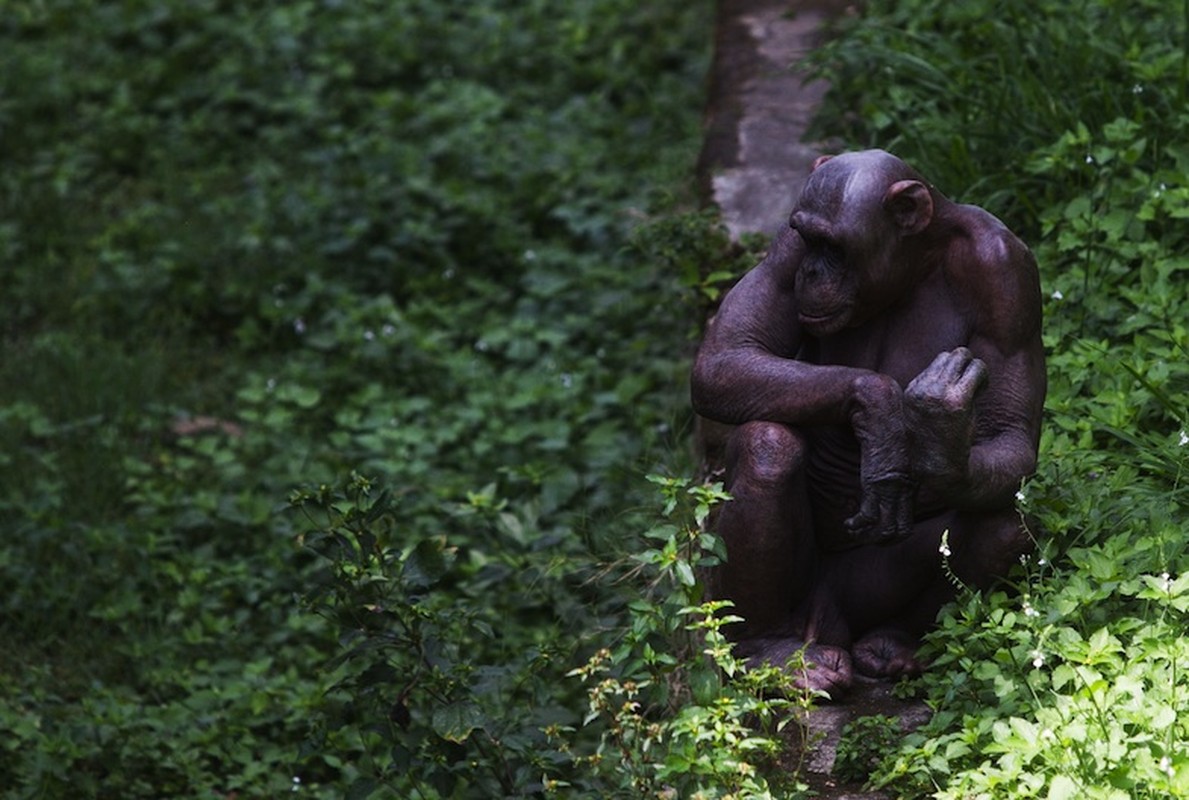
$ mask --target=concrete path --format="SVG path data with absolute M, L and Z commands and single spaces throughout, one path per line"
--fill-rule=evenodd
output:
M 752 231 L 772 235 L 783 227 L 814 161 L 824 150 L 801 141 L 827 87 L 822 82 L 808 82 L 798 63 L 821 40 L 823 24 L 833 15 L 847 12 L 844 0 L 719 0 L 715 56 L 711 71 L 705 139 L 697 170 L 705 197 L 718 206 L 732 238 Z M 803 761 L 803 776 L 823 800 L 886 800 L 886 795 L 843 784 L 832 776 L 839 736 L 846 724 L 862 716 L 884 715 L 898 718 L 905 729 L 923 724 L 930 712 L 921 704 L 894 699 L 888 684 L 870 683 L 857 686 L 845 699 L 814 709 L 807 720 L 811 745 Z
M 806 72 L 795 65 L 820 41 L 822 24 L 832 16 L 845 12 L 842 0 L 719 0 L 715 54 L 711 70 L 705 139 L 699 163 L 699 174 L 705 194 L 718 206 L 733 237 L 748 232 L 774 233 L 784 226 L 819 149 L 800 141 L 827 87 L 823 82 L 808 82 Z

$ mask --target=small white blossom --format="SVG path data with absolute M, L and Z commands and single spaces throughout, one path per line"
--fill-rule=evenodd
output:
M 1085 158 L 1085 163 L 1089 164 L 1093 164 L 1094 162 L 1094 158 L 1091 154 L 1087 154 Z
M 369 329 L 364 331 L 363 336 L 364 340 L 371 341 L 375 339 L 375 333 Z
M 1169 572 L 1164 572 L 1161 576 L 1161 581 L 1164 592 L 1170 592 L 1171 590 L 1173 581 L 1171 576 Z
M 1133 94 L 1141 94 L 1144 92 L 1144 88 L 1141 84 L 1137 83 L 1133 85 L 1131 90 Z
M 1037 649 L 1032 652 L 1033 659 L 1032 663 L 1035 668 L 1040 668 L 1044 666 L 1045 662 L 1045 657 L 1043 653 Z
M 938 551 L 942 556 L 944 558 L 948 558 L 953 554 L 948 544 L 948 536 L 949 532 L 947 528 L 942 534 Z
M 301 318 L 296 318 L 293 323 L 293 327 L 296 334 L 301 335 L 305 333 L 307 329 L 305 321 Z
M 1026 499 L 1025 493 L 1021 490 L 1015 493 L 1015 499 L 1020 503 L 1024 503 Z
M 386 337 L 391 336 L 395 333 L 395 327 L 391 324 L 385 324 L 381 330 L 382 335 Z
M 1056 301 L 1063 300 L 1063 293 L 1059 290 L 1054 290 L 1051 295 L 1051 298 Z
M 1038 617 L 1039 613 L 1028 601 L 1024 601 L 1022 609 L 1026 617 Z
M 1178 446 L 1185 447 L 1183 446 L 1189 445 L 1189 434 L 1184 429 L 1179 432 L 1179 437 Z
M 1168 756 L 1163 756 L 1159 763 L 1159 769 L 1171 778 L 1175 776 L 1175 768 L 1171 766 L 1171 761 Z

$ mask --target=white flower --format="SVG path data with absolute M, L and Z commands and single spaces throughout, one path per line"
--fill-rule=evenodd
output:
M 1026 499 L 1025 493 L 1021 490 L 1015 493 L 1015 499 L 1020 503 L 1024 503 Z
M 948 544 L 949 529 L 945 529 L 942 534 L 938 551 L 943 558 L 948 558 L 953 554 Z
M 1168 756 L 1161 757 L 1159 764 L 1159 769 L 1167 774 L 1170 779 L 1175 776 L 1175 768 L 1172 767 L 1171 762 Z
M 375 337 L 375 333 L 372 330 L 368 329 L 363 332 L 363 338 L 368 341 L 372 341 Z
M 1183 429 L 1179 432 L 1179 437 L 1178 446 L 1184 446 L 1189 445 L 1189 433 L 1185 432 L 1187 431 Z
M 1038 617 L 1039 613 L 1028 601 L 1024 601 L 1022 609 L 1025 616 L 1030 617 Z
M 1092 155 L 1091 154 L 1087 154 L 1085 158 L 1085 163 L 1089 164 L 1093 164 L 1094 163 L 1094 159 Z
M 1032 665 L 1036 668 L 1041 668 L 1045 663 L 1045 657 L 1043 653 L 1037 649 L 1032 652 L 1033 658 Z
M 1063 293 L 1059 290 L 1054 290 L 1051 295 L 1051 298 L 1056 301 L 1059 301 L 1063 299 Z
M 297 318 L 293 323 L 293 327 L 296 334 L 300 335 L 304 334 L 307 328 L 305 321 L 301 318 Z

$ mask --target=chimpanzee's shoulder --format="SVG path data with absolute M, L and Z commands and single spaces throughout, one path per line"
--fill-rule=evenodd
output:
M 1018 336 L 1031 336 L 1034 320 L 1038 325 L 1040 317 L 1040 285 L 1036 260 L 1027 245 L 991 213 L 974 206 L 963 206 L 963 234 L 957 251 L 952 253 L 947 265 L 952 284 L 964 297 L 966 306 L 974 311 L 977 326 L 997 338 L 1014 339 Z

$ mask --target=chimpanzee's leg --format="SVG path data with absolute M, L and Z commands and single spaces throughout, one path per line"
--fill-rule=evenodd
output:
M 805 488 L 804 467 L 807 446 L 803 437 L 786 425 L 764 422 L 750 422 L 737 427 L 728 443 L 726 487 L 733 499 L 721 508 L 716 529 L 726 544 L 728 559 L 720 574 L 722 594 L 734 603 L 734 611 L 745 619 L 735 634 L 739 639 L 788 634 L 792 608 L 806 593 L 814 565 L 812 525 Z
M 875 677 L 896 677 L 918 673 L 922 667 L 915 655 L 921 635 L 932 626 L 941 607 L 955 596 L 955 589 L 946 573 L 946 568 L 963 583 L 974 588 L 984 588 L 1007 573 L 1013 563 L 1030 548 L 1031 541 L 1014 509 L 993 512 L 971 513 L 950 512 L 918 523 L 911 538 L 895 545 L 866 547 L 827 557 L 822 566 L 822 591 L 829 591 L 858 637 L 851 651 L 856 671 Z M 941 552 L 942 535 L 946 530 L 946 553 Z
M 804 471 L 808 445 L 802 435 L 787 426 L 765 422 L 748 422 L 735 430 L 727 446 L 727 488 L 733 499 L 721 508 L 716 529 L 726 544 L 728 560 L 719 570 L 720 594 L 734 603 L 733 611 L 746 620 L 729 632 L 738 643 L 737 654 L 752 661 L 784 665 L 805 647 L 805 658 L 811 665 L 809 671 L 796 677 L 800 684 L 828 692 L 849 686 L 851 675 L 849 656 L 844 648 L 807 645 L 803 636 L 793 626 L 792 611 L 810 594 L 818 565 Z

